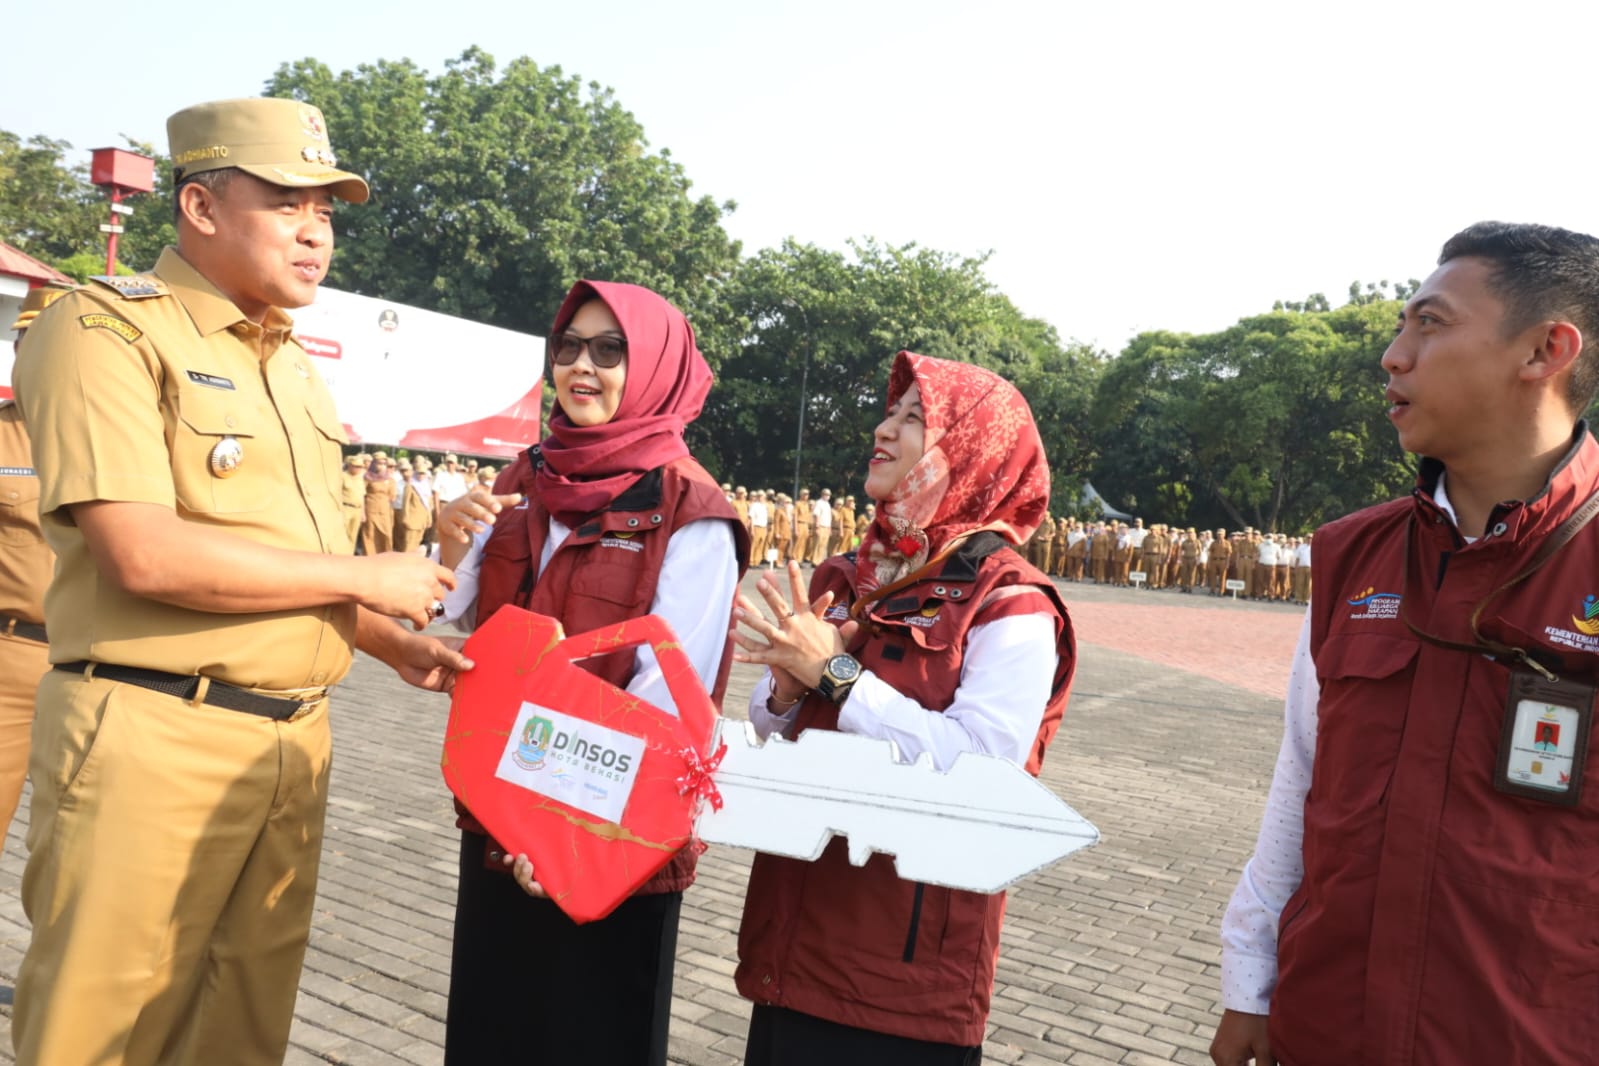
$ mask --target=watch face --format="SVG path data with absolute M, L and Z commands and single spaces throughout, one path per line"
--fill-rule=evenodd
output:
M 849 655 L 838 655 L 829 660 L 827 664 L 827 671 L 840 682 L 854 681 L 861 672 L 860 664 Z

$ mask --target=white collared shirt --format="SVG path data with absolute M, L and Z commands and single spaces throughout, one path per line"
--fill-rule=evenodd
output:
M 733 534 L 728 520 L 711 518 L 693 521 L 672 532 L 649 613 L 662 617 L 670 625 L 708 692 L 713 687 L 726 647 L 738 571 Z M 475 629 L 482 547 L 488 532 L 477 534 L 470 549 L 454 570 L 458 586 L 445 597 L 445 619 L 469 634 Z M 640 646 L 635 655 L 635 669 L 625 689 L 676 716 L 676 706 L 649 646 Z M 551 516 L 538 568 L 539 575 L 570 532 L 569 528 Z

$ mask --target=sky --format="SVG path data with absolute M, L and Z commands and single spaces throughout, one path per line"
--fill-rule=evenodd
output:
M 787 238 L 841 250 L 852 236 L 989 257 L 986 275 L 1026 313 L 1114 354 L 1143 329 L 1208 332 L 1317 291 L 1342 304 L 1350 282 L 1425 278 L 1447 236 L 1481 218 L 1544 222 L 1599 234 L 1589 43 L 1599 36 L 1599 5 L 1532 2 L 1149 3 L 893 0 L 560 4 L 479 0 L 452 6 L 403 0 L 377 5 L 194 8 L 182 18 L 121 16 L 92 38 L 68 30 L 47 5 L 5 5 L 4 36 L 36 46 L 6 49 L 0 72 L 0 129 L 65 139 L 82 149 L 121 144 L 120 134 L 164 145 L 165 115 L 198 101 L 257 94 L 279 64 L 313 56 L 338 72 L 380 59 L 408 58 L 430 72 L 477 44 L 503 64 L 521 55 L 609 87 L 643 125 L 653 149 L 670 149 L 700 193 L 739 204 L 724 224 L 749 254 Z

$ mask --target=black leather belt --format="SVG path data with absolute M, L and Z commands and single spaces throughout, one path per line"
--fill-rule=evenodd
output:
M 48 643 L 47 635 L 45 626 L 21 621 L 4 615 L 0 615 L 0 629 L 6 633 L 42 643 Z
M 160 671 L 109 664 L 76 661 L 56 664 L 56 669 L 82 675 L 93 664 L 93 677 L 130 684 L 191 701 L 199 688 L 200 676 L 175 674 Z M 315 699 L 301 700 L 267 696 L 212 679 L 202 703 L 281 721 L 286 720 L 321 701 L 326 695 L 325 691 Z

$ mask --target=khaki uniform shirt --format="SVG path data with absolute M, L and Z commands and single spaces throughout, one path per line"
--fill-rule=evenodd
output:
M 40 481 L 33 464 L 29 436 L 19 407 L 13 403 L 0 403 L 0 614 L 21 622 L 43 624 L 43 599 L 53 571 L 54 557 L 43 538 L 39 515 Z
M 365 491 L 365 478 L 363 473 L 350 471 L 346 468 L 341 475 L 341 504 L 347 508 L 358 509 L 362 508 Z
M 290 334 L 291 319 L 275 307 L 258 326 L 169 248 L 149 275 L 95 284 L 62 297 L 36 320 L 16 362 L 13 385 L 32 433 L 41 481 L 40 506 L 46 538 L 58 557 L 58 576 L 44 600 L 53 662 L 91 660 L 212 678 L 245 687 L 286 692 L 320 687 L 341 680 L 350 665 L 356 616 L 353 603 L 246 615 L 198 611 L 131 596 L 101 577 L 66 506 L 89 501 L 141 502 L 169 507 L 183 520 L 281 549 L 345 555 L 351 551 L 340 507 L 343 431 L 331 397 L 310 359 Z M 229 477 L 212 471 L 213 448 L 231 436 L 242 448 L 242 460 Z

